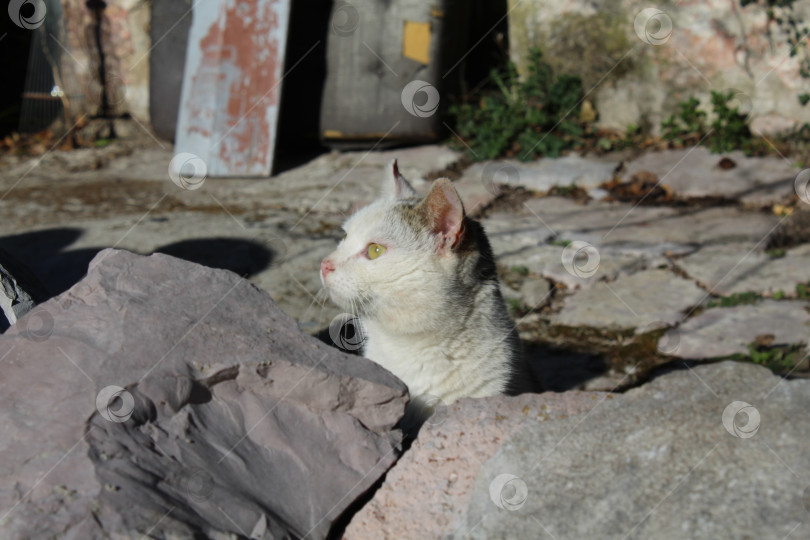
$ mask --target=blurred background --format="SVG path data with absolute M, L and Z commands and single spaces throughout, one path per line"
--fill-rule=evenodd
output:
M 750 138 L 722 106 L 739 111 L 753 134 L 807 138 L 810 63 L 807 44 L 807 2 L 760 0 L 657 2 L 606 0 L 598 2 L 528 0 L 359 1 L 193 2 L 189 0 L 12 0 L 2 26 L 6 81 L 0 96 L 0 136 L 38 134 L 40 139 L 70 131 L 65 144 L 88 145 L 130 134 L 115 121 L 128 119 L 162 139 L 186 144 L 199 130 L 226 131 L 243 118 L 233 135 L 288 152 L 328 147 L 366 147 L 460 138 L 473 151 L 486 158 L 521 154 L 524 159 L 581 148 L 609 151 L 631 139 L 637 144 L 650 136 L 662 136 L 678 144 L 704 132 L 719 113 L 728 145 L 744 145 Z M 411 81 L 423 81 L 437 90 L 438 104 L 414 116 L 402 106 L 402 91 Z M 527 138 L 549 130 L 554 136 L 532 150 Z M 417 87 L 411 96 L 420 107 L 432 97 Z M 220 174 L 243 174 L 246 170 L 231 162 Z M 709 115 L 703 128 L 695 121 L 701 113 Z M 267 166 L 253 173 L 268 175 Z M 498 136 L 481 133 L 491 127 Z

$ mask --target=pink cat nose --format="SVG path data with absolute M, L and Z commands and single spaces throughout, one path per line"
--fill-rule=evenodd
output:
M 321 263 L 321 272 L 324 279 L 327 275 L 327 274 L 334 271 L 335 269 L 334 263 L 328 259 L 324 259 Z

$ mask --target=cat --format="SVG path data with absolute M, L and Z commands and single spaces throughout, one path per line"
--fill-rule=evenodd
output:
M 356 212 L 344 224 L 345 237 L 321 263 L 321 280 L 333 303 L 359 317 L 365 337 L 363 354 L 392 372 L 406 384 L 412 399 L 450 404 L 458 398 L 492 396 L 516 389 L 515 383 L 526 373 L 521 365 L 520 344 L 501 294 L 493 253 L 482 226 L 466 215 L 461 199 L 449 179 L 441 178 L 434 181 L 427 195 L 421 197 L 401 174 L 394 158 L 385 168 L 381 198 Z

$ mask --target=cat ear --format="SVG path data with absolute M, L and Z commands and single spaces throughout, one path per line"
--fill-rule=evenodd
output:
M 429 225 L 434 233 L 442 237 L 444 246 L 451 249 L 457 246 L 461 238 L 463 231 L 464 208 L 459 195 L 448 178 L 440 178 L 435 181 L 422 203 L 428 217 Z
M 417 193 L 403 176 L 399 172 L 396 159 L 394 158 L 386 165 L 384 175 L 382 186 L 382 194 L 384 198 L 393 199 L 416 197 Z

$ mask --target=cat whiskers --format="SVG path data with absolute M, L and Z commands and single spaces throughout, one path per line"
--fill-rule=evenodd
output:
M 349 300 L 351 308 L 351 314 L 356 317 L 359 317 L 365 314 L 368 314 L 370 310 L 370 305 L 371 297 L 361 292 L 361 293 L 354 297 Z
M 328 299 L 328 293 L 324 287 L 322 286 L 316 293 L 313 297 L 312 301 L 307 308 L 304 313 L 301 317 L 301 320 L 306 321 L 307 319 L 307 315 L 314 304 L 318 303 L 320 307 L 320 311 L 319 314 L 322 313 L 325 306 L 325 304 Z

